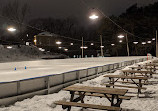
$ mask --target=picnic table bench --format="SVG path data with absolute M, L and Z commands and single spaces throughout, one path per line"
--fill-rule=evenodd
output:
M 123 97 L 127 92 L 129 90 L 125 89 L 120 89 L 110 88 L 98 87 L 82 86 L 77 85 L 74 85 L 70 86 L 66 88 L 64 88 L 64 90 L 69 91 L 70 91 L 71 97 L 69 102 L 65 101 L 56 101 L 55 104 L 60 105 L 62 105 L 63 110 L 64 109 L 69 108 L 66 110 L 70 111 L 71 110 L 71 106 L 81 107 L 86 108 L 96 109 L 105 110 L 110 110 L 114 111 L 117 110 L 121 110 L 120 105 L 122 103 Z M 88 95 L 89 96 L 97 96 L 97 97 L 99 96 L 107 98 L 110 101 L 111 105 L 112 106 L 107 106 L 91 104 L 85 104 L 84 101 L 84 97 Z M 80 96 L 74 99 L 74 95 L 76 94 Z M 115 103 L 114 99 L 115 100 L 116 98 L 117 102 Z M 81 103 L 77 103 L 80 101 L 81 101 Z
M 153 71 L 147 71 L 133 70 L 123 70 L 121 71 L 125 74 L 124 75 L 128 76 L 129 75 L 133 76 L 131 75 L 136 76 L 142 76 L 149 77 L 148 74 L 149 74 L 151 78 L 153 73 L 154 75 Z
M 138 90 L 138 97 L 141 92 L 141 89 L 147 89 L 145 87 L 141 87 L 143 86 L 142 81 L 142 80 L 146 80 L 149 78 L 145 77 L 141 77 L 133 76 L 117 75 L 106 75 L 103 77 L 108 77 L 110 81 L 109 80 L 109 84 L 103 84 L 106 85 L 108 87 L 113 86 L 113 88 L 116 87 L 120 87 L 133 88 L 137 88 Z M 114 84 L 120 79 L 130 79 L 136 86 L 137 87 L 131 86 L 117 85 Z M 136 81 L 135 81 L 133 80 L 139 80 L 138 84 Z

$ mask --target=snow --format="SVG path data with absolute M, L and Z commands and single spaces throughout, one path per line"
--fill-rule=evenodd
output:
M 9 107 L 4 107 L 0 108 L 0 111 L 65 111 L 67 110 L 63 110 L 61 106 L 59 105 L 55 106 L 54 101 L 63 100 L 67 101 L 70 99 L 70 95 L 68 91 L 64 91 L 62 90 L 57 93 L 46 95 L 38 96 L 34 96 L 34 97 L 30 99 L 26 99 L 20 102 L 17 102 Z M 158 111 L 158 75 L 154 75 L 154 77 L 150 79 L 149 80 L 150 83 L 154 83 L 150 85 L 145 85 L 143 86 L 147 88 L 147 90 L 142 90 L 142 92 L 144 93 L 140 94 L 140 98 L 137 98 L 137 90 L 135 89 L 129 89 L 129 92 L 133 92 L 134 93 L 129 93 L 126 95 L 131 95 L 135 96 L 130 99 L 132 100 L 123 100 L 123 103 L 121 104 L 121 108 L 123 108 L 123 111 L 131 110 L 132 111 Z M 80 84 L 78 82 L 77 85 L 78 85 L 102 87 L 106 87 L 99 84 L 101 84 L 108 81 L 108 79 L 107 79 L 102 75 L 94 79 L 86 81 Z M 92 104 L 106 105 L 110 105 L 109 101 L 105 98 L 93 97 L 87 97 L 87 95 L 84 99 L 85 103 Z M 81 108 L 73 107 L 72 106 L 72 111 L 81 111 Z M 84 109 L 82 110 L 85 111 L 98 111 L 100 110 Z M 108 73 L 111 74 L 119 74 L 122 72 L 118 70 L 119 71 L 117 71 L 113 73 Z M 136 65 L 132 65 L 132 66 L 136 66 L 139 64 L 134 64 Z M 140 63 L 142 64 L 146 63 L 144 62 Z M 125 67 L 126 70 L 129 67 Z M 148 62 L 150 62 L 149 60 Z
M 91 68 L 89 67 L 104 66 L 102 65 L 117 63 L 125 61 L 134 60 L 142 58 L 145 58 L 145 56 L 135 56 L 131 57 L 112 57 L 88 58 L 64 59 L 48 60 L 44 60 L 28 61 L 14 62 L 0 63 L 0 82 L 4 82 L 15 81 L 25 79 L 32 78 L 49 75 L 60 74 L 66 72 L 82 69 Z M 26 70 L 25 68 L 26 65 Z M 16 67 L 16 71 L 15 69 Z
M 48 57 L 55 58 L 61 56 L 56 54 L 52 55 L 51 53 L 46 52 L 42 52 L 35 46 L 31 46 L 19 45 L 21 46 L 16 45 L 12 45 L 12 48 L 10 49 L 7 48 L 8 45 L 0 45 L 0 62 L 5 62 L 20 61 L 36 60 L 40 60 L 39 59 Z

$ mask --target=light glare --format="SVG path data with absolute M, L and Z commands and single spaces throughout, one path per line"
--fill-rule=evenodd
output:
M 55 43 L 59 45 L 63 42 L 58 41 Z
M 152 38 L 153 41 L 155 41 L 155 38 Z
M 12 27 L 7 29 L 9 30 L 8 31 L 12 32 L 16 31 L 16 29 Z
M 113 46 L 116 44 L 111 44 Z
M 121 43 L 122 43 L 122 40 L 118 41 Z
M 7 46 L 8 49 L 12 49 L 12 46 Z
M 125 35 L 119 35 L 118 38 L 120 38 L 120 39 L 125 37 L 123 36 Z
M 147 42 L 142 42 L 143 45 L 147 44 L 145 43 Z
M 133 42 L 134 44 L 138 44 L 138 42 Z
M 94 14 L 89 17 L 89 18 L 93 20 L 100 18 L 96 15 Z

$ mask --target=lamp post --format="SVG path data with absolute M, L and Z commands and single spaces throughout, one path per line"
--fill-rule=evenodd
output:
M 100 49 L 101 47 L 101 55 L 103 58 L 104 54 L 103 56 L 103 50 L 102 39 L 102 35 L 100 35 L 100 40 L 101 44 Z
M 83 36 L 82 38 L 82 49 L 81 47 L 82 51 L 82 59 L 83 57 L 83 49 L 84 51 L 83 46 Z
M 157 33 L 157 29 L 156 31 L 156 57 L 158 57 L 158 45 L 157 40 L 158 42 Z
M 128 57 L 129 55 L 129 47 L 127 34 L 126 32 L 126 39 L 127 47 Z
M 127 32 L 125 35 L 126 41 L 127 51 L 128 57 L 130 55 L 129 52 L 129 46 L 128 41 Z M 124 39 L 124 35 L 119 35 L 118 38 L 122 39 L 123 37 Z

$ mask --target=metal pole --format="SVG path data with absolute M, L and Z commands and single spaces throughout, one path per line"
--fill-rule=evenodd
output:
M 82 49 L 81 47 L 82 51 L 82 59 L 83 57 L 83 36 L 82 39 Z
M 127 34 L 126 32 L 126 37 L 127 49 L 128 57 L 129 55 L 129 50 L 128 39 Z
M 158 41 L 157 34 L 157 29 L 156 31 L 156 57 L 158 57 L 158 46 L 157 39 Z
M 101 44 L 100 48 L 101 46 L 101 55 L 103 58 L 103 53 L 102 40 L 102 35 L 100 35 L 100 40 Z

